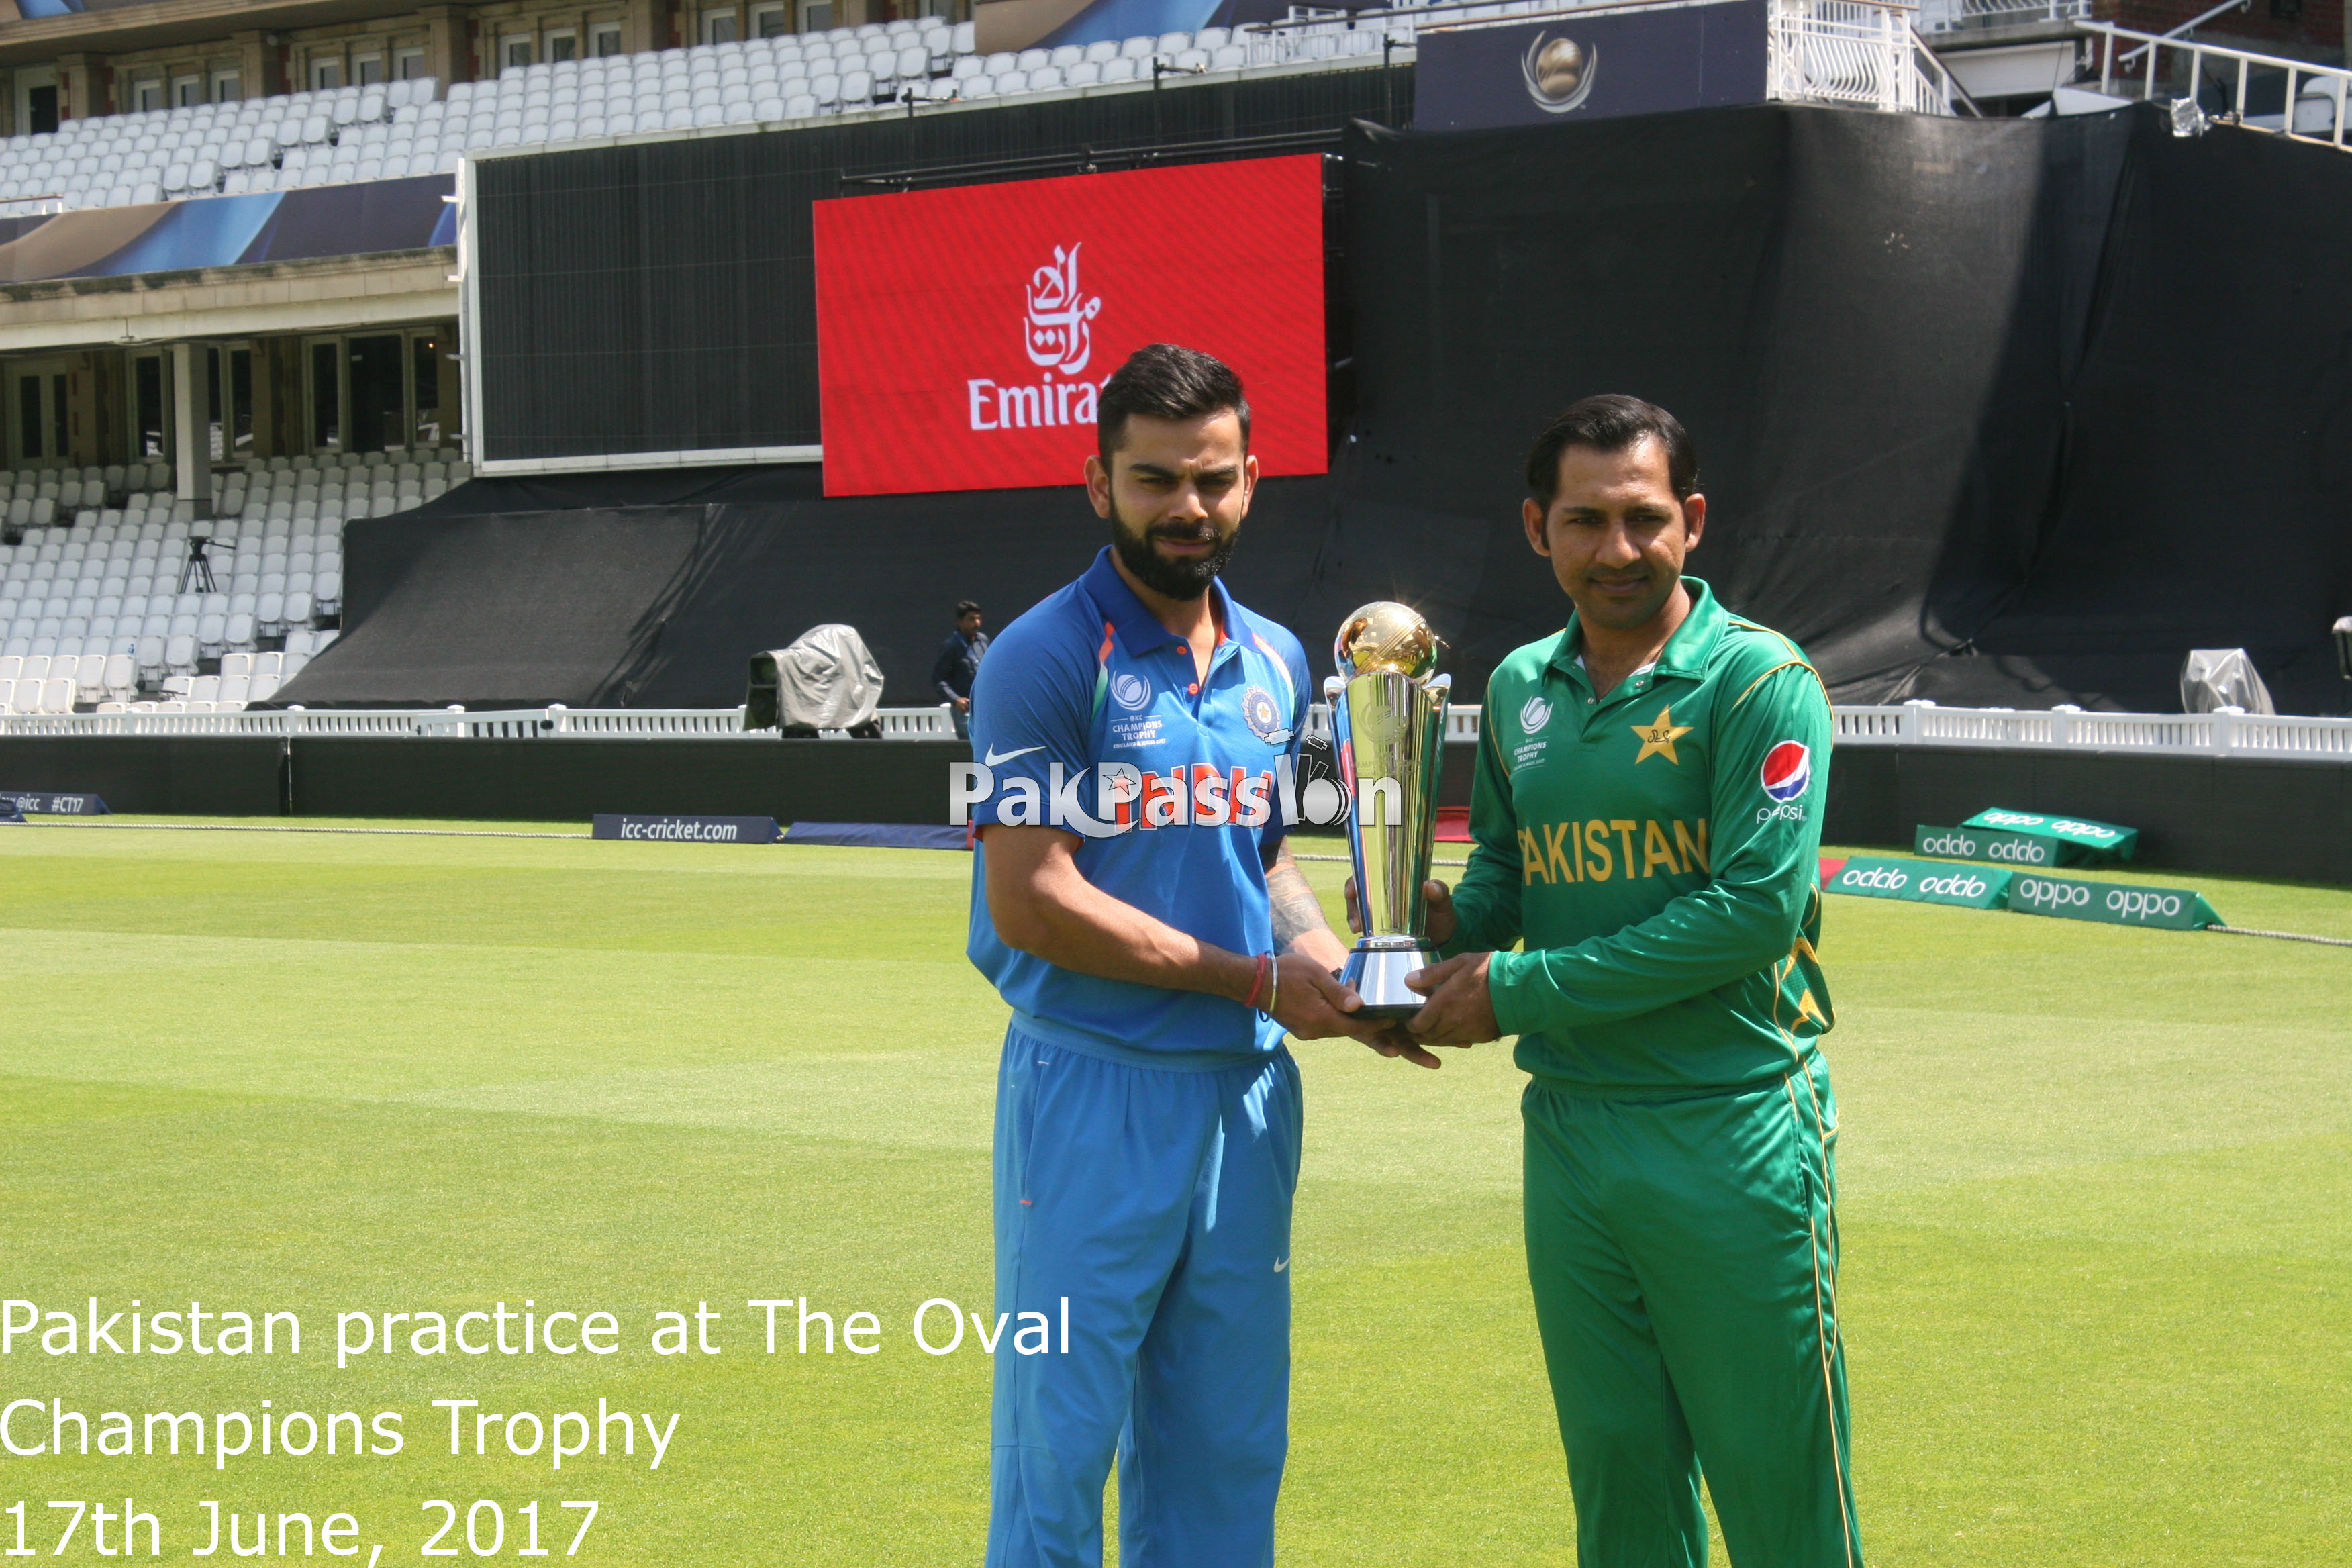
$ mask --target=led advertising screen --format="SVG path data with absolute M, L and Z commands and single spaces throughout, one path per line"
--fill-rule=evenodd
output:
M 1252 447 L 1265 475 L 1321 474 L 1327 468 L 1321 163 L 1315 154 L 836 199 L 814 204 L 824 491 L 835 496 L 1076 484 L 1096 439 L 1097 400 L 1102 384 L 1134 349 L 1164 340 L 1217 355 L 1242 375 L 1253 411 Z

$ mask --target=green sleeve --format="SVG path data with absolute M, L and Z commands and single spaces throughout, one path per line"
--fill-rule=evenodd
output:
M 1559 1031 L 1630 1018 L 1698 995 L 1757 973 L 1789 955 L 1809 907 L 1818 875 L 1818 858 L 1832 728 L 1831 708 L 1812 668 L 1791 660 L 1756 677 L 1718 725 L 1712 752 L 1710 881 L 1633 926 L 1563 948 L 1496 955 L 1488 973 L 1494 1006 L 1503 1035 Z M 1762 792 L 1761 771 L 1766 753 L 1784 740 L 1810 748 L 1811 782 L 1802 795 L 1776 805 Z
M 1500 732 L 1492 709 L 1496 682 L 1490 680 L 1473 779 L 1471 828 L 1474 842 L 1466 868 L 1453 893 L 1457 923 L 1454 937 L 1439 948 L 1442 958 L 1465 952 L 1506 949 L 1515 945 L 1520 935 L 1520 896 L 1523 876 L 1511 783 L 1499 760 Z

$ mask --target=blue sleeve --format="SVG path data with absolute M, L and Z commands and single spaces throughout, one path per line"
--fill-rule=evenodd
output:
M 1090 737 L 1093 713 L 1092 663 L 1051 625 L 1030 626 L 1025 618 L 1006 630 L 980 668 L 973 687 L 971 733 L 973 759 L 989 769 L 994 784 L 986 799 L 971 806 L 971 822 L 1045 825 L 1057 766 L 1063 783 L 1083 776 L 1091 765 Z M 1079 798 L 1089 809 L 1094 804 L 1090 790 Z M 1013 781 L 1027 780 L 1034 791 L 1024 791 Z

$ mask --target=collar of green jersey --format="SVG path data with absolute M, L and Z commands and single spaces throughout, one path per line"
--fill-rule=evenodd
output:
M 1675 676 L 1699 679 L 1727 623 L 1727 616 L 1705 581 L 1685 574 L 1680 581 L 1689 592 L 1692 602 L 1690 612 L 1668 640 L 1654 663 L 1654 678 Z M 1549 662 L 1551 668 L 1590 690 L 1590 679 L 1579 662 L 1582 644 L 1578 618 L 1573 609 Z M 1612 696 L 1630 695 L 1633 682 L 1628 679 Z

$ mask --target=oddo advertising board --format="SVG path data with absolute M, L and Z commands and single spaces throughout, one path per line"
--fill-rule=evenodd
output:
M 1100 385 L 1136 348 L 1164 340 L 1201 350 L 1229 363 L 1244 379 L 1253 413 L 1252 448 L 1265 475 L 1322 473 L 1327 468 L 1321 159 L 1308 155 L 844 198 L 814 204 L 824 492 L 833 496 L 1075 484 L 1093 447 Z

